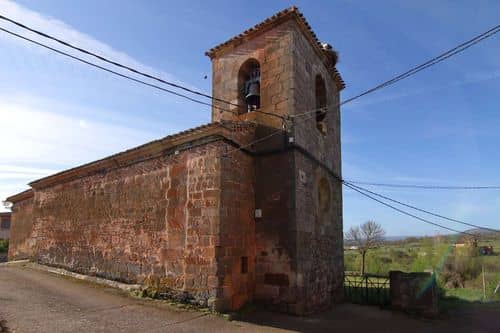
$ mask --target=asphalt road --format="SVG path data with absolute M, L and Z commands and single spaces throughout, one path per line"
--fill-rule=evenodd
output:
M 415 332 L 469 332 L 479 333 L 500 332 L 500 303 L 476 306 L 472 305 L 454 310 L 447 315 L 437 320 L 425 320 L 371 306 L 358 306 L 350 304 L 339 305 L 327 312 L 310 317 L 296 317 L 261 311 L 255 311 L 243 316 L 237 321 L 229 321 L 217 315 L 194 311 L 182 310 L 159 301 L 145 300 L 131 297 L 120 291 L 95 284 L 21 266 L 0 264 L 0 333 L 3 326 L 7 326 L 10 331 L 18 333 L 43 332 L 227 332 L 400 332 L 408 333 Z

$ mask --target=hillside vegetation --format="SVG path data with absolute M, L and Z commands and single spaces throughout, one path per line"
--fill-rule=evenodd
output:
M 476 247 L 470 239 L 460 238 L 453 236 L 424 237 L 420 238 L 413 237 L 398 241 L 386 242 L 381 246 L 368 252 L 366 260 L 366 273 L 388 275 L 389 271 L 394 270 L 409 272 L 420 272 L 424 271 L 437 273 L 437 282 L 446 295 L 455 297 L 470 301 L 483 301 L 483 269 L 486 291 L 486 300 L 500 300 L 500 289 L 494 294 L 495 289 L 500 281 L 500 235 L 489 233 L 480 235 Z M 361 263 L 361 258 L 359 252 L 355 250 L 349 250 L 349 244 L 346 244 L 345 259 L 345 270 L 359 272 Z M 494 255 L 480 255 L 479 246 L 493 246 Z M 466 245 L 459 247 L 454 247 L 457 243 Z

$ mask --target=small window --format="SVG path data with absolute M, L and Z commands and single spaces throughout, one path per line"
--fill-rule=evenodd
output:
M 326 88 L 325 83 L 323 79 L 320 75 L 317 75 L 315 81 L 315 90 L 316 106 L 315 104 L 316 110 L 316 127 L 322 134 L 326 134 L 327 130 L 325 118 L 326 118 L 327 107 Z
M 249 112 L 260 109 L 260 65 L 258 61 L 254 59 L 249 59 L 242 65 L 239 71 L 238 78 L 238 104 L 241 105 L 240 109 L 240 113 L 244 113 Z
M 10 229 L 10 220 L 6 219 L 5 219 L 3 221 L 2 219 L 1 228 L 4 229 Z
M 244 274 L 248 273 L 248 257 L 244 256 L 242 257 L 241 258 L 241 273 Z

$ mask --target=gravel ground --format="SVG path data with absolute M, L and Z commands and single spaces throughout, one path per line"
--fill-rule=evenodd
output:
M 404 314 L 367 306 L 360 306 L 349 304 L 339 305 L 327 312 L 309 317 L 296 317 L 261 311 L 254 311 L 238 317 L 237 321 L 228 321 L 221 316 L 199 311 L 189 311 L 169 305 L 164 302 L 134 298 L 118 290 L 18 265 L 0 264 L 0 321 L 5 320 L 4 325 L 14 333 L 47 332 L 218 332 L 328 332 L 336 331 L 365 332 L 468 332 L 500 332 L 500 308 L 498 303 L 494 304 L 460 307 L 454 310 L 441 319 L 431 321 L 410 317 Z

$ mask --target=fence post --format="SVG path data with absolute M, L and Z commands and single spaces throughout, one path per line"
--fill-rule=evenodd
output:
M 368 294 L 369 296 L 368 289 L 368 276 L 365 276 L 365 300 L 366 304 L 369 304 L 369 298 Z
M 486 292 L 485 281 L 485 277 L 484 264 L 482 267 L 482 273 L 483 277 L 482 275 L 483 289 L 483 301 L 486 301 Z

